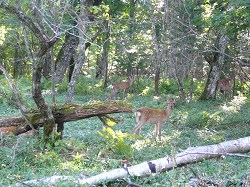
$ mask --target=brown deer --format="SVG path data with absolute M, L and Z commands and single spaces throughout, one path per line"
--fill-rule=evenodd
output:
M 161 130 L 163 125 L 169 117 L 171 114 L 174 108 L 174 106 L 175 100 L 167 100 L 167 101 L 169 104 L 166 110 L 157 109 L 145 107 L 139 109 L 135 112 L 135 116 L 137 124 L 134 128 L 132 132 L 138 135 L 140 132 L 141 127 L 145 125 L 146 124 L 155 124 L 155 138 L 157 138 L 158 137 L 161 142 Z
M 110 98 L 115 95 L 121 90 L 124 90 L 123 97 L 124 97 L 125 90 L 131 87 L 132 84 L 134 83 L 136 76 L 129 77 L 130 81 L 128 82 L 115 82 L 111 84 L 112 90 L 110 96 Z
M 218 90 L 222 93 L 225 98 L 226 98 L 227 94 L 229 98 L 230 97 L 233 95 L 233 87 L 234 81 L 231 79 L 222 79 L 218 81 L 218 87 L 217 85 Z

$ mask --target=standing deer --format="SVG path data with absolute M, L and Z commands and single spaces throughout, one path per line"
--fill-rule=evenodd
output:
M 166 110 L 157 109 L 145 107 L 139 109 L 135 112 L 135 116 L 137 124 L 134 128 L 132 132 L 138 135 L 140 132 L 141 127 L 145 125 L 146 124 L 155 124 L 155 138 L 157 138 L 158 137 L 161 142 L 161 130 L 163 125 L 169 117 L 171 114 L 174 108 L 174 106 L 175 100 L 167 100 L 167 101 L 169 104 Z
M 226 95 L 228 95 L 230 98 L 233 94 L 233 85 L 234 83 L 232 79 L 222 79 L 218 81 L 218 86 L 217 86 L 219 91 L 223 94 L 226 99 Z
M 124 90 L 124 93 L 126 89 L 130 88 L 133 83 L 134 83 L 136 76 L 133 76 L 128 78 L 131 80 L 128 82 L 116 82 L 112 83 L 111 88 L 112 86 L 112 90 L 110 96 L 111 97 L 117 94 L 120 90 Z M 124 94 L 123 92 L 123 96 L 124 98 Z

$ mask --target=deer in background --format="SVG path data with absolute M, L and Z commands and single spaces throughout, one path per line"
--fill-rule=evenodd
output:
M 155 124 L 155 138 L 157 138 L 158 137 L 161 142 L 161 130 L 163 125 L 169 117 L 171 114 L 174 108 L 174 106 L 175 100 L 167 100 L 168 104 L 169 103 L 167 108 L 166 109 L 166 110 L 157 109 L 145 107 L 139 109 L 135 112 L 135 116 L 137 124 L 134 128 L 132 132 L 138 135 L 139 135 L 141 127 L 145 125 L 146 124 Z
M 124 97 L 125 90 L 131 87 L 132 84 L 134 83 L 136 76 L 129 77 L 130 81 L 128 82 L 115 82 L 111 84 L 112 90 L 110 96 L 110 98 L 117 94 L 120 90 L 123 90 L 124 91 L 123 93 L 123 97 Z
M 226 95 L 228 95 L 228 97 L 234 96 L 233 95 L 233 87 L 234 83 L 233 79 L 222 79 L 218 81 L 218 86 L 217 86 L 219 91 L 222 93 L 225 98 L 226 98 Z

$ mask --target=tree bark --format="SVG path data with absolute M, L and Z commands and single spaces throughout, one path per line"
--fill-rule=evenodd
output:
M 47 105 L 41 91 L 42 90 L 41 85 L 41 78 L 42 74 L 41 74 L 43 67 L 42 59 L 39 63 L 39 59 L 34 62 L 33 68 L 34 66 L 32 77 L 32 95 L 35 102 L 41 112 L 46 119 L 44 125 L 44 134 L 45 138 L 49 138 L 49 136 L 52 132 L 54 127 L 55 127 L 55 120 L 50 107 L 51 106 Z
M 205 146 L 197 147 L 193 147 L 189 148 L 184 151 L 173 156 L 168 156 L 154 160 L 146 162 L 136 165 L 125 168 L 116 169 L 106 172 L 102 173 L 98 175 L 87 178 L 75 178 L 71 176 L 54 176 L 45 178 L 38 180 L 32 180 L 20 183 L 14 186 L 20 186 L 24 184 L 29 185 L 56 185 L 57 182 L 62 181 L 71 181 L 75 185 L 94 185 L 103 183 L 112 180 L 120 179 L 124 178 L 128 176 L 132 177 L 134 176 L 138 177 L 150 175 L 159 173 L 174 169 L 174 168 L 184 166 L 184 165 L 194 163 L 213 158 L 218 158 L 222 156 L 237 156 L 235 155 L 244 156 L 239 154 L 230 154 L 233 153 L 245 153 L 250 151 L 250 136 L 248 137 L 242 138 L 235 140 L 228 141 L 217 144 Z
M 151 12 L 151 25 L 152 33 L 152 37 L 154 48 L 154 55 L 156 63 L 155 76 L 155 95 L 158 96 L 159 94 L 159 84 L 160 74 L 161 60 L 161 56 L 160 47 L 157 38 L 156 23 L 156 19 L 154 13 L 154 8 L 151 2 L 151 0 L 147 1 L 149 2 L 151 7 L 150 6 Z
M 85 62 L 85 45 L 87 41 L 86 38 L 87 26 L 86 24 L 88 20 L 86 19 L 88 18 L 86 8 L 87 10 L 87 3 L 83 1 L 80 1 L 81 7 L 80 14 L 78 18 L 78 22 L 79 38 L 79 46 L 78 44 L 79 50 L 77 54 L 77 58 L 76 58 L 74 67 L 70 81 L 65 102 L 67 104 L 71 103 L 74 95 L 74 92 L 77 81 L 77 79 L 81 71 L 82 67 Z
M 17 1 L 17 8 L 11 5 L 4 1 L 0 1 L 1 8 L 5 9 L 5 10 L 14 15 L 24 24 L 31 30 L 32 30 L 34 34 L 39 40 L 39 46 L 37 54 L 36 52 L 36 57 L 33 58 L 32 65 L 32 95 L 35 102 L 42 114 L 46 119 L 44 126 L 44 134 L 46 139 L 45 142 L 48 140 L 50 134 L 53 130 L 55 124 L 51 109 L 50 108 L 46 103 L 42 95 L 41 86 L 41 71 L 42 73 L 44 63 L 42 62 L 43 56 L 47 53 L 48 49 L 54 45 L 58 38 L 53 36 L 50 38 L 48 34 L 40 25 L 40 24 L 34 21 L 27 15 L 25 15 Z
M 91 104 L 83 105 L 73 105 L 57 106 L 57 108 L 53 109 L 52 113 L 56 123 L 60 125 L 61 129 L 63 129 L 63 125 L 62 124 L 66 122 L 79 120 L 96 116 L 100 116 L 109 114 L 125 112 L 132 112 L 132 110 L 133 106 L 122 101 L 118 101 L 114 102 L 110 101 L 111 102 L 107 102 L 103 103 L 99 102 Z M 26 132 L 31 129 L 28 125 L 23 126 L 23 124 L 26 124 L 24 118 L 22 117 L 12 117 L 10 118 L 4 118 L 0 119 L 0 132 L 2 127 L 8 127 L 17 126 L 17 128 L 12 130 L 13 134 L 17 135 Z M 43 116 L 39 111 L 31 111 L 33 112 L 26 113 L 26 115 L 31 123 L 36 128 L 45 124 L 46 124 L 46 120 Z
M 70 61 L 72 61 L 74 55 L 78 44 L 79 43 L 79 39 L 76 35 L 78 35 L 76 29 L 72 29 L 69 34 L 68 32 L 65 37 L 65 41 L 60 50 L 57 56 L 55 64 L 56 64 L 55 81 L 55 83 L 59 83 L 62 82 L 63 79 L 67 68 L 69 67 Z M 73 33 L 74 35 L 72 35 Z
M 108 20 L 104 20 L 103 25 L 104 23 L 105 30 L 104 37 L 104 41 L 102 57 L 103 69 L 104 76 L 103 79 L 104 79 L 103 84 L 104 90 L 106 90 L 108 82 L 108 63 L 109 47 L 109 35 L 110 37 L 109 28 L 109 24 Z
M 225 34 L 221 34 L 223 35 L 218 36 L 218 43 L 216 46 L 216 52 L 213 53 L 213 55 L 205 55 L 204 57 L 209 64 L 210 65 L 210 69 L 207 80 L 206 85 L 202 94 L 200 98 L 200 100 L 215 99 L 216 97 L 217 84 L 219 79 L 220 79 L 221 72 L 224 64 L 224 60 L 227 43 L 227 37 Z

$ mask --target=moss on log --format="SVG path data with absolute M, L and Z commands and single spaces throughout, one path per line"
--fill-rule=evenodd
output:
M 132 112 L 133 107 L 134 106 L 130 104 L 123 101 L 110 101 L 106 102 L 95 102 L 88 104 L 74 104 L 59 106 L 54 109 L 53 108 L 53 113 L 55 120 L 56 123 L 58 124 L 66 122 L 79 120 L 96 116 L 100 116 L 109 114 L 127 112 Z M 4 118 L 0 119 L 0 130 L 1 132 L 1 128 L 6 127 L 16 126 L 16 129 L 12 131 L 14 135 L 15 134 L 19 134 L 27 131 L 30 130 L 30 127 L 26 125 L 25 119 L 21 116 L 20 117 L 16 117 Z M 32 110 L 26 113 L 30 121 L 35 128 L 42 126 L 45 121 L 42 114 L 38 111 L 36 110 Z

